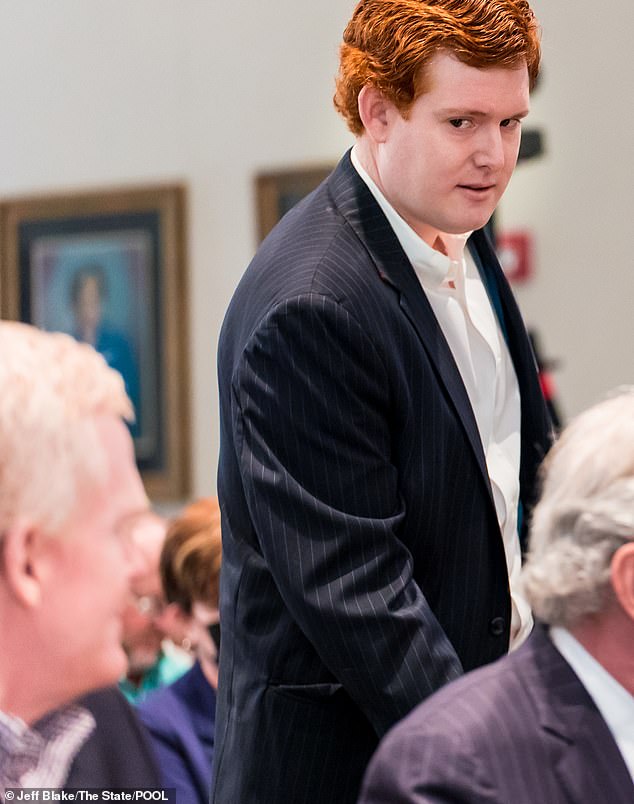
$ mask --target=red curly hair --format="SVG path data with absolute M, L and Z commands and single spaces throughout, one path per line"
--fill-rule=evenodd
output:
M 200 499 L 188 505 L 178 517 L 170 523 L 160 557 L 160 571 L 163 588 L 168 603 L 177 603 L 186 614 L 191 614 L 194 604 L 198 602 L 213 608 L 218 607 L 219 589 L 219 580 L 222 552 L 220 512 L 217 497 Z
M 344 32 L 334 103 L 353 133 L 359 135 L 364 131 L 358 110 L 358 96 L 364 85 L 371 84 L 397 106 L 404 118 L 413 103 L 425 90 L 423 68 L 438 51 L 448 51 L 463 63 L 479 68 L 495 66 L 513 68 L 525 61 L 528 68 L 530 88 L 534 87 L 538 76 L 540 60 L 540 35 L 538 23 L 526 0 L 360 0 Z

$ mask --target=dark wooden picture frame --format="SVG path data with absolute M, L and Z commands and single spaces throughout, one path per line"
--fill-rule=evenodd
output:
M 68 332 L 83 341 L 90 330 L 93 344 L 122 375 L 138 416 L 132 427 L 137 462 L 150 497 L 156 500 L 179 500 L 186 497 L 190 489 L 189 422 L 189 380 L 186 348 L 188 332 L 185 230 L 186 192 L 183 186 L 175 184 L 0 200 L 0 317 L 32 323 L 44 329 Z
M 263 240 L 280 219 L 299 201 L 313 190 L 332 172 L 334 165 L 322 165 L 318 166 L 297 167 L 274 171 L 258 173 L 255 180 L 257 212 L 258 236 L 259 241 Z

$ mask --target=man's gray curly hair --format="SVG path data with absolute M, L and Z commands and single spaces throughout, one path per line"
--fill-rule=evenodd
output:
M 585 617 L 602 609 L 610 595 L 609 579 L 611 558 L 621 545 L 634 539 L 634 387 L 624 389 L 578 416 L 566 429 L 546 459 L 542 468 L 542 494 L 532 518 L 529 556 L 522 574 L 524 590 L 537 618 L 549 624 L 570 627 Z

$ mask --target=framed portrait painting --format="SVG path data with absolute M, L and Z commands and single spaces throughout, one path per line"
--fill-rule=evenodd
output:
M 0 204 L 0 316 L 29 322 L 45 330 L 65 332 L 96 347 L 111 367 L 120 372 L 135 409 L 135 420 L 130 426 L 137 462 L 150 496 L 158 500 L 183 499 L 189 490 L 189 456 L 186 287 L 184 228 L 185 189 L 178 185 L 173 185 L 11 200 Z
M 321 165 L 323 166 L 301 167 L 291 168 L 275 171 L 259 173 L 255 180 L 257 212 L 258 234 L 259 241 L 263 240 L 275 225 L 292 207 L 313 190 L 332 172 L 334 165 Z

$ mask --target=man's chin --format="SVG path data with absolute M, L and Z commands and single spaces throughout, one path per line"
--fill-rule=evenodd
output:
M 127 672 L 127 659 L 124 653 L 113 648 L 107 655 L 104 654 L 99 662 L 95 662 L 92 666 L 85 668 L 85 672 L 76 680 L 76 685 L 69 694 L 67 698 L 74 699 L 99 689 L 115 686 Z

